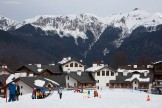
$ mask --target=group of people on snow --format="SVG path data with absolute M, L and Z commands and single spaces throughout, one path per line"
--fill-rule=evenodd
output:
M 12 83 L 10 83 L 8 88 L 9 90 L 9 98 L 8 102 L 14 101 L 18 101 L 19 100 L 20 90 L 20 86 L 19 85 L 14 83 L 13 81 Z
M 47 92 L 46 94 L 46 90 L 43 88 L 34 88 L 32 94 L 32 99 L 42 99 L 48 96 L 53 92 L 50 91 L 52 91 L 50 87 L 48 94 Z M 59 97 L 61 100 L 62 96 L 62 92 L 63 88 L 61 87 L 59 87 L 58 90 Z
M 73 91 L 75 92 L 73 93 L 83 93 L 88 95 L 89 98 L 90 96 L 91 91 L 90 90 L 84 91 L 82 90 L 84 89 L 77 89 Z M 98 96 L 98 91 L 96 90 L 94 90 L 93 95 L 94 97 L 98 97 L 99 95 Z
M 39 89 L 34 88 L 32 94 L 32 99 L 41 99 L 46 97 L 45 90 L 46 89 L 41 88 L 43 89 L 37 88 Z

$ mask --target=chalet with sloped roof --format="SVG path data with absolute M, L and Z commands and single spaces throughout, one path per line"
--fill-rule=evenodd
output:
M 34 65 L 28 64 L 30 65 L 25 65 L 21 67 L 16 70 L 16 76 L 19 77 L 19 76 L 21 77 L 36 76 L 45 76 L 43 77 L 54 75 L 60 75 L 64 74 L 62 69 L 61 65 L 44 65 L 38 64 Z
M 139 66 L 139 67 L 136 65 L 130 66 L 132 65 L 127 65 L 129 66 L 122 66 L 118 68 L 117 73 L 116 80 L 111 80 L 110 83 L 110 88 L 129 88 L 134 89 L 143 90 L 151 92 L 152 83 L 153 77 L 153 72 L 148 68 L 144 66 Z
M 109 88 L 109 84 L 110 80 L 116 80 L 116 71 L 108 66 L 103 64 L 93 64 L 92 67 L 86 69 L 87 72 L 91 73 L 94 78 L 96 81 L 96 85 L 97 89 L 105 89 Z

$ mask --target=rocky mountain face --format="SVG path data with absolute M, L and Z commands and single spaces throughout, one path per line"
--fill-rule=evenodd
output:
M 9 59 L 9 57 L 15 56 L 24 61 L 21 63 L 40 62 L 55 62 L 59 60 L 63 57 L 71 56 L 79 59 L 83 59 L 86 63 L 91 64 L 92 62 L 101 61 L 109 64 L 113 66 L 117 66 L 117 62 L 122 61 L 120 64 L 136 63 L 140 62 L 138 61 L 143 55 L 147 59 L 151 60 L 155 60 L 162 59 L 159 53 L 161 53 L 160 43 L 162 27 L 162 14 L 160 13 L 151 14 L 142 10 L 136 9 L 132 11 L 124 14 L 118 14 L 103 18 L 101 18 L 91 14 L 82 14 L 63 16 L 51 16 L 47 15 L 37 16 L 34 18 L 28 19 L 22 22 L 17 22 L 4 17 L 0 16 L 0 29 L 3 31 L 0 31 L 1 37 L 1 47 L 4 46 L 3 51 L 5 51 L 0 53 L 6 56 L 1 58 L 1 62 L 3 58 Z M 28 60 L 24 55 L 30 53 L 32 59 Z M 7 51 L 8 47 L 13 53 L 6 55 Z M 11 43 L 7 43 L 8 40 Z M 9 46 L 6 48 L 4 47 Z

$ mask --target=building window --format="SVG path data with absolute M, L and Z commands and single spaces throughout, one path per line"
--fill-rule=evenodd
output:
M 100 76 L 100 72 L 97 72 L 97 76 Z
M 68 65 L 67 65 L 64 67 L 68 67 Z
M 99 89 L 99 86 L 97 86 L 97 89 Z
M 106 83 L 107 88 L 109 85 L 109 83 Z
M 76 83 L 74 83 L 74 87 L 76 87 Z
M 106 76 L 109 76 L 109 71 L 106 71 Z
M 123 76 L 123 73 L 121 73 L 121 76 Z
M 135 80 L 135 85 L 137 83 Z
M 68 75 L 67 80 L 69 80 L 69 76 Z
M 82 65 L 79 65 L 79 67 L 82 67 Z
M 21 86 L 21 89 L 23 89 L 23 86 Z
M 111 76 L 114 76 L 114 72 L 111 72 Z
M 97 83 L 99 83 L 99 80 L 97 80 Z
M 78 67 L 78 65 L 79 64 L 75 63 L 75 67 Z
M 70 67 L 73 67 L 73 63 L 72 64 L 71 62 Z
M 102 71 L 102 76 L 105 76 L 105 71 Z

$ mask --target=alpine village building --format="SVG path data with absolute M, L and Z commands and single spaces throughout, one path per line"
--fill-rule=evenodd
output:
M 5 90 L 11 82 L 14 82 L 20 86 L 20 93 L 21 95 L 25 94 L 30 93 L 32 92 L 33 88 L 43 88 L 48 89 L 50 86 L 54 91 L 59 86 L 70 90 L 70 89 L 74 90 L 75 89 L 113 89 L 118 88 L 133 89 L 151 92 L 152 89 L 155 89 L 162 90 L 162 61 L 160 62 L 156 62 L 146 66 L 129 65 L 127 66 L 119 66 L 117 70 L 113 69 L 107 65 L 103 64 L 94 63 L 91 67 L 87 67 L 83 62 L 82 60 L 73 59 L 70 57 L 66 58 L 64 58 L 56 64 L 43 65 L 39 64 L 31 64 L 25 65 L 20 67 L 14 72 L 7 68 L 5 74 L 4 73 L 4 69 L 2 65 L 0 67 L 0 96 L 4 97 L 6 93 Z M 6 83 L 4 78 L 4 77 L 6 78 Z M 40 84 L 41 81 L 41 86 Z

